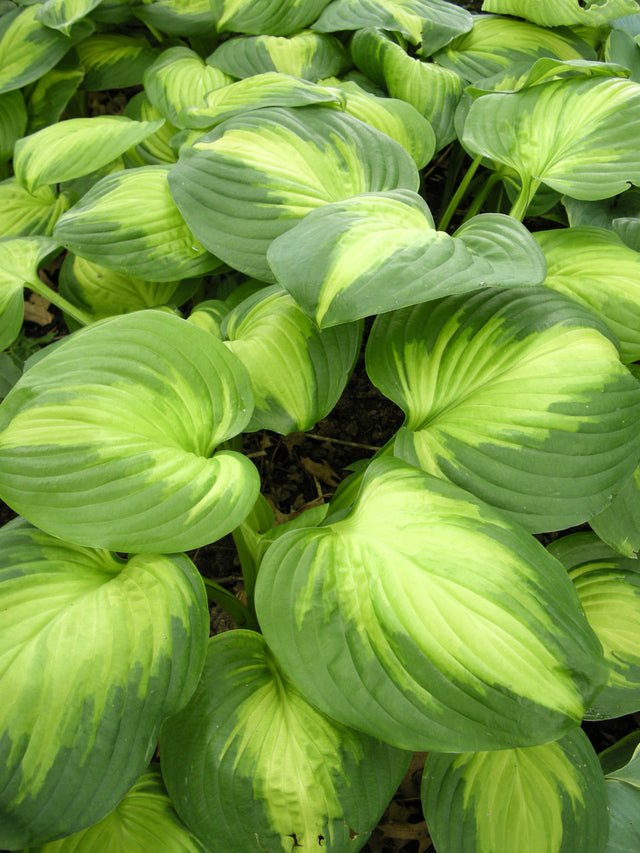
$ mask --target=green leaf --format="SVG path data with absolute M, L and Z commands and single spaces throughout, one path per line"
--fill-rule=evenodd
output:
M 484 0 L 481 11 L 521 17 L 545 27 L 552 27 L 566 25 L 573 26 L 579 24 L 594 27 L 609 24 L 612 20 L 637 11 L 637 0 Z
M 149 165 L 173 164 L 178 160 L 170 142 L 178 131 L 176 127 L 164 120 L 163 124 L 153 133 L 140 143 L 127 151 L 123 157 L 127 168 Z M 150 102 L 144 92 L 139 92 L 130 99 L 122 114 L 134 120 L 147 122 L 165 118 Z
M 631 558 L 636 558 L 640 549 L 640 466 L 634 470 L 633 475 L 605 508 L 590 520 L 590 525 L 600 538 L 622 555 Z
M 576 725 L 606 676 L 599 645 L 580 610 L 577 596 L 563 568 L 533 538 L 463 490 L 434 478 L 391 456 L 370 462 L 355 503 L 344 518 L 285 534 L 270 546 L 261 563 L 256 586 L 256 612 L 266 640 L 283 670 L 309 701 L 331 717 L 398 747 L 415 750 L 463 751 L 471 749 L 497 749 L 546 743 Z
M 144 38 L 130 36 L 120 33 L 97 33 L 79 43 L 76 49 L 81 63 L 85 70 L 84 88 L 90 91 L 97 91 L 138 85 L 142 83 L 144 72 L 158 58 L 158 50 L 151 47 Z
M 609 838 L 605 853 L 633 853 L 640 845 L 640 792 L 637 788 L 612 779 L 607 779 L 606 786 L 609 801 L 610 819 Z
M 608 831 L 608 805 L 603 774 L 590 742 L 582 730 L 575 729 L 556 742 L 527 748 L 468 753 L 460 755 L 430 753 L 425 764 L 422 786 L 422 802 L 430 834 L 439 853 L 583 853 L 604 853 Z
M 0 93 L 18 89 L 36 80 L 55 66 L 62 57 L 78 42 L 87 38 L 95 27 L 91 22 L 81 21 L 74 25 L 71 34 L 67 36 L 40 23 L 36 18 L 40 5 L 14 8 L 0 18 Z
M 44 0 L 37 12 L 36 19 L 47 26 L 59 31 L 69 37 L 73 24 L 87 17 L 103 0 Z
M 608 62 L 614 62 L 619 63 L 629 69 L 631 79 L 636 82 L 640 82 L 640 46 L 629 33 L 618 29 L 613 29 L 610 33 L 605 44 L 604 51 L 604 56 Z
M 153 0 L 134 7 L 134 14 L 148 26 L 152 32 L 159 30 L 170 35 L 179 36 L 213 36 L 215 32 L 215 24 L 209 0 Z
M 75 546 L 48 535 L 17 518 L 0 530 L 0 585 L 2 592 L 0 674 L 3 694 L 12 697 L 0 710 L 2 763 L 0 768 L 3 816 L 0 845 L 17 850 L 73 833 L 107 816 L 143 772 L 155 750 L 162 720 L 182 708 L 194 691 L 204 663 L 209 621 L 203 582 L 193 564 L 183 555 L 140 554 L 125 561 L 106 552 Z
M 573 228 L 536 232 L 535 237 L 543 251 L 547 262 L 547 275 L 544 285 L 565 294 L 591 309 L 604 321 L 618 339 L 620 345 L 621 359 L 626 364 L 640 359 L 640 253 L 631 250 L 610 230 L 584 226 Z
M 550 30 L 522 21 L 495 16 L 476 16 L 472 30 L 454 40 L 434 55 L 434 60 L 443 66 L 457 73 L 469 82 L 474 82 L 508 70 L 512 74 L 521 63 L 529 69 L 539 57 L 552 57 L 557 60 L 596 60 L 596 53 L 592 48 L 578 38 L 569 30 Z
M 28 370 L 0 407 L 0 494 L 3 500 L 40 528 L 69 541 L 122 551 L 172 552 L 192 549 L 214 541 L 235 528 L 253 507 L 259 487 L 258 471 L 244 455 L 231 451 L 216 451 L 217 446 L 242 431 L 252 415 L 253 402 L 249 378 L 241 362 L 211 335 L 172 314 L 151 310 L 111 318 L 76 334 Z
M 169 168 L 158 165 L 120 171 L 109 175 L 99 181 L 82 199 L 57 221 L 54 233 L 56 239 L 77 255 L 126 275 L 144 279 L 169 281 L 203 274 L 219 267 L 221 262 L 209 253 L 194 237 L 173 201 L 167 181 Z
M 511 94 L 493 94 L 480 97 L 471 105 L 465 123 L 461 142 L 470 151 L 511 167 L 518 173 L 526 190 L 539 181 L 558 191 L 579 199 L 600 199 L 622 192 L 630 182 L 640 182 L 640 154 L 636 143 L 640 130 L 640 85 L 621 78 L 569 78 L 533 87 Z M 504 129 L 496 134 L 496 127 Z
M 98 849 L 133 853 L 148 853 L 151 846 L 166 853 L 207 853 L 201 843 L 179 818 L 167 794 L 158 765 L 153 763 L 128 792 L 112 812 L 92 826 L 59 841 L 53 841 L 37 848 L 30 847 L 22 853 L 79 853 Z
M 58 121 L 85 76 L 84 68 L 80 63 L 74 50 L 67 54 L 56 66 L 41 77 L 35 84 L 31 90 L 27 101 L 27 106 L 29 118 L 28 129 L 29 133 L 33 133 Z
M 183 127 L 208 129 L 237 114 L 266 107 L 299 107 L 324 104 L 340 108 L 344 106 L 345 98 L 339 90 L 326 88 L 310 82 L 277 72 L 265 72 L 220 88 L 206 95 L 204 105 L 185 108 L 177 119 Z
M 637 560 L 623 557 L 602 543 L 594 533 L 577 533 L 562 538 L 550 544 L 548 550 L 563 563 L 577 589 L 585 615 L 602 644 L 609 669 L 608 683 L 587 712 L 586 719 L 602 720 L 640 711 L 640 594 L 640 566 Z
M 322 32 L 329 32 L 376 27 L 381 29 L 400 33 L 414 45 L 423 43 L 431 53 L 472 28 L 473 20 L 470 12 L 444 0 L 334 0 L 322 13 L 312 28 Z
M 263 35 L 232 38 L 218 46 L 209 58 L 212 64 L 236 78 L 245 78 L 271 70 L 316 82 L 322 78 L 338 75 L 350 64 L 345 50 L 337 37 L 305 30 L 288 37 L 280 37 Z
M 0 355 L 0 399 L 4 398 L 22 375 L 22 371 L 10 354 L 3 351 Z
M 363 194 L 312 211 L 294 228 L 276 239 L 269 248 L 267 257 L 276 277 L 321 328 L 437 298 L 447 294 L 472 290 L 488 284 L 533 285 L 543 281 L 545 270 L 544 260 L 527 230 L 510 217 L 493 213 L 473 218 L 453 236 L 436 230 L 427 205 L 418 194 L 405 190 Z
M 180 158 L 169 177 L 169 185 L 178 208 L 197 238 L 225 262 L 242 272 L 266 281 L 275 280 L 266 259 L 267 248 L 273 239 L 287 230 L 314 208 L 364 192 L 406 187 L 415 190 L 419 181 L 417 170 L 409 154 L 394 140 L 349 115 L 324 107 L 313 106 L 298 109 L 272 108 L 252 111 L 227 120 L 180 153 Z
M 447 298 L 377 317 L 367 345 L 367 370 L 373 383 L 406 412 L 405 423 L 395 438 L 394 454 L 436 476 L 446 478 L 502 510 L 532 532 L 560 529 L 584 522 L 605 506 L 637 466 L 639 449 L 640 385 L 619 361 L 617 349 L 604 326 L 592 312 L 546 287 L 521 289 L 491 289 Z
M 206 106 L 206 97 L 210 92 L 233 82 L 233 78 L 201 59 L 197 53 L 185 47 L 177 46 L 163 51 L 152 65 L 145 71 L 144 78 L 145 91 L 149 100 L 169 122 L 178 127 L 187 127 L 182 122 L 182 116 L 189 107 L 199 108 Z
M 255 402 L 255 409 L 247 430 L 269 429 L 284 435 L 292 432 L 309 430 L 333 409 L 341 395 L 352 372 L 360 348 L 362 329 L 360 324 L 352 323 L 321 332 L 290 296 L 277 285 L 262 290 L 245 300 L 226 317 L 221 329 L 229 349 L 243 362 L 250 376 Z
M 210 0 L 217 31 L 264 35 L 287 36 L 300 31 L 316 20 L 330 0 Z
M 640 252 L 640 189 L 632 187 L 620 195 L 613 198 L 597 201 L 581 201 L 564 196 L 563 203 L 567 212 L 571 227 L 592 226 L 612 230 L 621 238 L 624 243 L 636 252 Z
M 31 193 L 42 185 L 58 183 L 86 175 L 103 167 L 133 146 L 140 143 L 163 125 L 163 119 L 150 122 L 137 122 L 123 116 L 108 115 L 74 119 L 59 122 L 21 139 L 16 143 L 13 162 L 16 178 Z
M 0 182 L 0 208 L 2 212 L 0 223 L 0 238 L 4 238 L 37 235 L 50 236 L 57 220 L 70 206 L 70 198 L 64 193 L 57 195 L 51 187 L 45 186 L 31 193 L 22 187 L 14 177 Z
M 436 135 L 437 150 L 455 139 L 454 114 L 461 97 L 464 85 L 463 79 L 456 73 L 439 65 L 408 56 L 404 49 L 393 40 L 390 35 L 381 30 L 372 28 L 357 31 L 351 42 L 351 51 L 353 59 L 358 68 L 375 82 L 385 86 L 390 96 L 406 101 L 417 109 L 430 123 Z
M 361 849 L 409 765 L 409 755 L 331 721 L 306 702 L 297 689 L 280 671 L 260 633 L 238 629 L 212 638 L 202 679 L 188 707 L 163 725 L 160 747 L 164 780 L 177 811 L 211 850 L 268 850 L 272 853 L 289 853 L 295 844 L 306 850 L 319 847 L 336 852 Z
M 0 164 L 11 160 L 15 141 L 25 134 L 28 118 L 24 99 L 20 91 L 14 90 L 0 95 Z

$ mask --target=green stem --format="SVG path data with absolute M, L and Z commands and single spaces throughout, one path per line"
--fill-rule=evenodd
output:
M 89 325 L 95 321 L 91 316 L 75 306 L 39 279 L 35 278 L 25 283 L 27 287 L 50 302 L 55 305 L 83 326 Z
M 447 227 L 458 206 L 460 201 L 466 192 L 471 181 L 481 162 L 481 155 L 477 155 L 472 161 L 457 189 L 446 208 L 437 226 L 438 230 L 444 231 Z
M 500 179 L 500 175 L 496 172 L 490 173 L 481 190 L 477 193 L 469 207 L 467 212 L 464 217 L 463 222 L 464 223 L 474 216 L 478 214 L 491 190 Z
M 510 215 L 522 222 L 526 214 L 528 208 L 537 190 L 540 185 L 540 181 L 533 178 L 522 179 L 522 186 L 518 195 L 510 211 Z

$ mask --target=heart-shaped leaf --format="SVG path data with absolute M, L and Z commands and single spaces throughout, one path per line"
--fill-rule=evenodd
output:
M 252 463 L 240 453 L 216 450 L 216 446 L 242 431 L 252 416 L 253 402 L 249 379 L 241 362 L 211 335 L 172 314 L 151 310 L 118 316 L 76 334 L 26 372 L 0 406 L 0 494 L 3 500 L 40 528 L 69 541 L 122 551 L 172 552 L 192 549 L 220 538 L 239 524 L 255 504 L 260 480 Z
M 202 679 L 191 702 L 161 729 L 161 757 L 164 780 L 177 811 L 211 850 L 268 850 L 274 853 L 288 853 L 293 847 L 320 848 L 337 853 L 360 850 L 378 820 L 408 766 L 410 756 L 328 719 L 306 701 L 292 683 L 281 673 L 261 634 L 237 629 L 212 638 Z
M 546 287 L 521 289 L 492 289 L 443 299 L 377 317 L 367 345 L 367 372 L 375 385 L 406 412 L 405 424 L 395 438 L 395 454 L 435 475 L 448 479 L 502 510 L 533 533 L 582 524 L 601 509 L 631 475 L 639 460 L 640 384 L 621 363 L 607 328 L 591 311 Z
M 209 621 L 204 583 L 192 563 L 183 555 L 164 556 L 141 554 L 125 561 L 106 552 L 77 547 L 43 533 L 19 518 L 0 529 L 0 586 L 3 604 L 0 614 L 0 679 L 3 695 L 12 698 L 0 707 L 2 736 L 0 845 L 14 850 L 74 833 L 108 814 L 145 769 L 155 749 L 162 719 L 177 712 L 193 694 L 204 663 Z
M 369 464 L 355 503 L 347 515 L 318 527 L 289 532 L 270 545 L 260 565 L 255 594 L 257 616 L 266 640 L 285 673 L 313 704 L 333 718 L 401 748 L 417 750 L 462 751 L 472 748 L 497 749 L 548 742 L 577 724 L 606 676 L 599 645 L 579 608 L 578 598 L 563 567 L 519 527 L 460 488 L 444 483 L 393 457 L 382 457 Z

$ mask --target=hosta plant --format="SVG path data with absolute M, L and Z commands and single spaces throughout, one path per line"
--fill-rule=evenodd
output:
M 0 530 L 0 849 L 46 853 L 232 853 L 363 850 L 416 752 L 427 753 L 420 799 L 436 853 L 635 853 L 640 845 L 638 733 L 596 755 L 594 726 L 640 711 L 640 286 L 640 4 L 633 0 L 485 0 L 484 4 L 427 0 L 47 0 L 25 3 L 3 0 L 0 14 L 0 498 L 17 516 Z M 371 385 L 404 413 L 404 422 L 314 505 L 278 524 L 243 435 L 302 436 L 349 398 L 349 381 L 359 357 Z M 241 598 L 207 576 L 199 551 L 231 533 L 244 576 Z M 23 303 L 32 291 L 58 308 L 58 337 L 33 353 Z M 228 610 L 236 629 L 209 638 L 208 599 Z

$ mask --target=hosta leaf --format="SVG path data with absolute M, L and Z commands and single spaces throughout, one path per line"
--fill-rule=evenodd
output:
M 494 12 L 504 15 L 512 15 L 524 18 L 546 27 L 581 24 L 594 27 L 608 24 L 612 20 L 638 11 L 636 0 L 484 0 L 482 7 L 483 12 Z
M 128 792 L 112 812 L 92 826 L 61 840 L 51 842 L 36 848 L 30 847 L 22 853 L 90 853 L 99 849 L 108 850 L 112 853 L 147 853 L 152 846 L 166 853 L 207 853 L 202 844 L 178 817 L 166 791 L 158 765 L 152 764 Z
M 36 19 L 47 26 L 59 31 L 68 36 L 74 23 L 88 16 L 103 0 L 44 0 L 37 13 Z
M 640 844 L 640 791 L 636 787 L 617 780 L 608 778 L 606 784 L 610 813 L 610 820 L 609 837 L 605 853 L 633 853 Z
M 76 48 L 81 63 L 85 70 L 84 88 L 90 91 L 129 87 L 141 84 L 145 70 L 158 58 L 158 50 L 151 47 L 144 38 L 134 37 L 119 33 L 96 33 L 79 44 Z
M 125 561 L 103 551 L 77 547 L 50 536 L 19 519 L 0 529 L 0 586 L 2 590 L 0 677 L 3 694 L 12 698 L 0 708 L 2 732 L 1 798 L 3 815 L 0 845 L 14 849 L 40 844 L 77 831 L 109 814 L 145 768 L 155 749 L 162 719 L 177 712 L 193 694 L 204 662 L 209 621 L 204 583 L 192 563 L 183 555 L 140 554 Z
M 346 105 L 342 108 L 350 114 L 381 131 L 397 141 L 408 151 L 414 160 L 418 169 L 423 169 L 432 158 L 436 148 L 435 134 L 430 124 L 411 104 L 396 98 L 378 97 L 366 91 L 353 82 L 324 81 L 324 85 L 334 85 L 346 99 Z
M 448 479 L 504 511 L 531 532 L 565 528 L 585 521 L 605 506 L 637 466 L 640 410 L 640 385 L 619 360 L 616 346 L 606 337 L 607 329 L 591 311 L 546 287 L 521 290 L 488 290 L 444 299 L 378 317 L 367 345 L 367 370 L 373 383 L 406 412 L 405 424 L 395 439 L 395 454 L 433 474 Z
M 206 95 L 204 106 L 187 107 L 178 118 L 182 126 L 192 128 L 205 128 L 209 129 L 235 114 L 266 107 L 297 107 L 321 104 L 342 107 L 344 103 L 344 96 L 337 89 L 329 89 L 301 79 L 277 72 L 265 72 L 220 88 Z
M 24 99 L 20 91 L 15 90 L 0 95 L 0 162 L 5 162 L 11 159 L 13 152 L 13 147 L 17 139 L 24 135 L 26 129 L 28 117 Z
M 599 537 L 620 553 L 627 557 L 636 558 L 640 549 L 640 467 L 638 467 L 630 478 L 603 511 L 590 519 L 590 525 Z
M 179 281 L 151 282 L 120 274 L 69 253 L 63 262 L 59 277 L 59 291 L 67 299 L 90 314 L 95 320 L 114 315 L 141 310 L 169 303 L 179 286 Z
M 171 145 L 172 139 L 179 130 L 165 120 L 160 128 L 124 154 L 124 160 L 127 168 L 148 165 L 173 164 L 178 160 Z M 145 92 L 138 92 L 127 104 L 122 114 L 137 121 L 152 121 L 163 118 L 162 114 L 152 105 L 146 96 Z
M 168 168 L 158 165 L 116 172 L 100 180 L 80 201 L 58 220 L 54 232 L 56 239 L 77 255 L 121 273 L 149 280 L 172 280 L 203 274 L 220 266 L 218 259 L 214 257 L 195 239 L 173 201 L 167 182 Z
M 583 730 L 575 729 L 556 742 L 526 748 L 467 753 L 459 755 L 431 753 L 427 758 L 422 783 L 422 802 L 430 834 L 439 853 L 605 853 L 609 819 L 604 777 L 594 750 Z
M 605 44 L 604 52 L 604 56 L 607 62 L 615 63 L 619 63 L 629 69 L 629 75 L 632 80 L 636 82 L 640 82 L 640 46 L 630 34 L 622 30 L 617 29 L 613 29 L 610 33 Z
M 547 277 L 544 284 L 577 300 L 597 313 L 615 334 L 620 344 L 621 360 L 627 364 L 640 359 L 640 253 L 629 248 L 611 231 L 593 227 L 576 227 L 535 233 L 535 237 L 544 252 L 547 263 Z
M 427 205 L 417 194 L 403 189 L 384 193 L 364 194 L 311 211 L 297 226 L 274 241 L 268 252 L 268 260 L 278 280 L 321 328 L 427 301 L 447 294 L 472 290 L 488 284 L 519 285 L 539 284 L 544 278 L 545 267 L 543 258 L 530 234 L 513 218 L 492 213 L 472 219 L 454 237 L 436 230 Z
M 314 208 L 364 192 L 404 187 L 415 190 L 418 185 L 418 172 L 409 154 L 394 140 L 349 115 L 325 107 L 314 106 L 299 109 L 271 108 L 257 110 L 229 119 L 181 152 L 179 161 L 169 176 L 169 185 L 178 208 L 197 238 L 224 261 L 242 272 L 272 282 L 274 277 L 266 261 L 266 251 L 272 240 L 287 230 Z
M 546 29 L 527 22 L 495 16 L 479 16 L 474 19 L 473 30 L 457 38 L 434 55 L 434 60 L 461 75 L 466 81 L 473 82 L 512 69 L 519 64 L 530 66 L 541 57 L 551 57 L 562 60 L 596 59 L 595 51 L 568 30 L 561 31 Z
M 349 60 L 343 47 L 338 39 L 330 35 L 304 30 L 287 38 L 264 35 L 232 38 L 218 46 L 209 59 L 214 65 L 233 77 L 243 78 L 270 71 L 275 71 L 316 82 L 322 78 L 338 75 L 349 65 Z
M 473 24 L 472 15 L 466 10 L 444 0 L 333 0 L 313 25 L 313 29 L 323 32 L 329 32 L 376 27 L 381 29 L 400 33 L 415 45 L 423 43 L 429 46 L 429 53 L 438 49 L 457 36 L 470 30 Z
M 27 106 L 29 118 L 28 129 L 29 133 L 33 133 L 58 121 L 85 76 L 84 67 L 80 64 L 75 50 L 65 55 L 58 65 L 39 78 L 31 90 L 27 102 Z
M 458 751 L 533 745 L 555 739 L 577 723 L 606 675 L 597 641 L 580 611 L 577 596 L 564 569 L 521 529 L 459 488 L 436 479 L 390 456 L 370 463 L 355 504 L 345 517 L 319 527 L 290 532 L 271 544 L 262 561 L 256 585 L 256 611 L 266 640 L 283 670 L 311 702 L 331 717 L 404 749 Z
M 153 30 L 158 29 L 170 35 L 187 36 L 209 35 L 214 33 L 215 25 L 209 0 L 150 0 L 134 7 L 134 14 Z
M 218 32 L 233 32 L 251 34 L 285 36 L 298 32 L 316 20 L 330 0 L 211 0 L 211 6 Z
M 352 323 L 321 332 L 287 293 L 277 285 L 262 290 L 245 300 L 226 317 L 222 329 L 228 347 L 244 364 L 250 374 L 255 402 L 255 410 L 247 430 L 269 429 L 282 434 L 310 429 L 331 411 L 343 392 L 356 360 L 360 347 L 362 329 L 359 324 Z
M 595 699 L 585 716 L 589 719 L 600 720 L 640 711 L 640 566 L 637 560 L 623 557 L 611 549 L 592 533 L 577 533 L 562 538 L 550 544 L 548 549 L 567 569 L 580 597 L 582 607 L 589 622 L 602 644 L 609 669 L 609 677 L 606 687 Z
M 110 115 L 61 121 L 16 142 L 13 164 L 17 180 L 31 193 L 44 184 L 55 184 L 85 175 L 103 167 L 133 146 L 139 143 L 156 131 L 163 123 L 162 119 L 150 122 L 137 122 L 123 116 Z
M 580 199 L 600 199 L 622 192 L 630 182 L 640 182 L 640 156 L 636 143 L 640 128 L 640 85 L 621 78 L 574 78 L 556 81 L 510 94 L 494 94 L 478 98 L 471 106 L 466 119 L 462 140 L 463 145 L 475 155 L 479 154 L 515 169 L 526 188 L 533 181 L 540 181 L 558 191 Z M 504 128 L 504 132 L 496 133 L 496 127 Z
M 360 850 L 375 825 L 407 767 L 410 756 L 330 720 L 306 702 L 294 685 L 281 673 L 260 633 L 237 629 L 212 638 L 201 683 L 188 706 L 164 725 L 161 736 L 162 771 L 167 787 L 177 811 L 211 850 L 268 850 L 272 853 L 287 853 L 295 846 L 325 849 L 334 853 Z
M 0 93 L 18 89 L 36 80 L 56 65 L 61 58 L 78 42 L 90 35 L 94 28 L 93 23 L 86 21 L 79 21 L 73 28 L 71 34 L 67 36 L 40 23 L 36 18 L 40 5 L 34 5 L 14 9 L 8 12 L 0 18 Z
M 45 237 L 35 237 L 12 239 L 0 239 L 0 351 L 5 350 L 17 339 L 23 320 L 23 287 L 37 279 L 38 269 L 59 251 L 59 244 Z
M 144 82 L 146 95 L 150 101 L 168 121 L 179 127 L 185 127 L 180 118 L 189 107 L 203 107 L 206 103 L 206 95 L 210 92 L 233 82 L 232 78 L 219 69 L 203 61 L 196 52 L 184 47 L 172 47 L 162 52 L 155 62 L 145 71 Z
M 64 193 L 57 195 L 51 187 L 45 186 L 31 193 L 22 187 L 14 177 L 0 182 L 0 207 L 2 214 L 0 221 L 0 238 L 26 236 L 39 234 L 49 236 L 52 232 L 57 220 L 70 206 L 70 198 Z
M 640 189 L 632 187 L 620 195 L 613 198 L 597 201 L 581 201 L 564 196 L 563 203 L 567 212 L 569 222 L 572 227 L 591 226 L 612 230 L 622 239 L 625 244 L 636 251 L 640 251 Z
M 438 151 L 455 138 L 454 115 L 464 87 L 464 81 L 458 74 L 439 65 L 408 56 L 404 49 L 382 30 L 372 28 L 358 31 L 351 41 L 351 51 L 354 61 L 360 70 L 374 81 L 385 86 L 390 96 L 410 103 L 429 121 L 435 133 Z
M 0 493 L 3 500 L 39 527 L 69 541 L 117 550 L 168 552 L 192 549 L 220 538 L 240 523 L 254 504 L 258 490 L 258 472 L 245 456 L 231 451 L 215 451 L 218 445 L 243 430 L 252 415 L 253 403 L 248 375 L 239 360 L 212 336 L 172 314 L 151 310 L 115 317 L 81 331 L 33 366 L 13 389 L 0 408 Z

